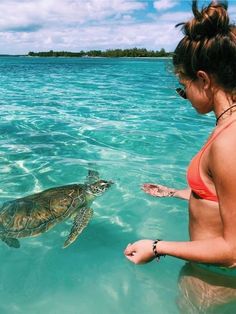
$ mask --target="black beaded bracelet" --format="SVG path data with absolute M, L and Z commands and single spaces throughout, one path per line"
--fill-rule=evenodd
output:
M 155 257 L 158 263 L 160 260 L 161 256 L 165 256 L 163 257 L 167 256 L 164 254 L 160 254 L 157 252 L 157 248 L 156 247 L 158 242 L 162 240 L 159 239 L 155 239 L 157 240 L 153 241 L 153 252 Z
M 175 191 L 171 191 L 168 193 L 168 197 L 174 197 L 176 190 Z

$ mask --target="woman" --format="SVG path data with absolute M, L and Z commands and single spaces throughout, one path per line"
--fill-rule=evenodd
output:
M 216 126 L 205 145 L 190 163 L 187 173 L 189 189 L 180 191 L 153 184 L 144 184 L 143 188 L 145 192 L 155 196 L 175 196 L 189 200 L 189 224 L 190 242 L 176 242 L 150 239 L 140 240 L 127 246 L 124 253 L 129 260 L 136 264 L 147 263 L 155 258 L 160 259 L 163 255 L 168 255 L 192 262 L 199 266 L 225 272 L 225 267 L 233 273 L 236 266 L 236 158 L 236 27 L 230 24 L 227 9 L 227 4 L 212 2 L 200 12 L 197 7 L 197 1 L 192 1 L 193 18 L 182 26 L 185 36 L 179 43 L 174 53 L 173 62 L 176 74 L 183 89 L 177 89 L 178 94 L 187 99 L 200 115 L 214 111 L 216 118 Z

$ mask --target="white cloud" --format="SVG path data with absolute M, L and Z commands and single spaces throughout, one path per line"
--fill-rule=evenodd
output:
M 156 10 L 166 10 L 171 8 L 177 5 L 178 3 L 178 1 L 172 0 L 156 0 L 158 1 L 154 1 L 153 5 Z
M 175 26 L 175 24 L 187 21 L 193 16 L 191 12 L 184 12 L 178 11 L 180 12 L 172 12 L 163 14 L 159 17 L 159 21 L 166 22 L 170 22 L 174 24 Z
M 182 35 L 179 29 L 175 29 L 175 24 L 187 20 L 191 15 L 189 9 L 188 13 L 178 12 L 171 10 L 155 14 L 150 10 L 150 0 L 33 0 L 0 0 L 0 53 L 27 53 L 31 51 L 61 50 L 78 51 L 82 50 L 118 48 L 143 47 L 150 49 L 158 50 L 162 47 L 169 51 L 173 50 Z M 154 8 L 162 10 L 173 7 L 178 1 L 173 0 L 169 1 L 165 0 L 153 1 Z
M 0 30 L 17 30 L 18 27 L 20 32 L 21 31 L 28 28 L 28 30 L 42 27 L 63 27 L 66 25 L 80 24 L 87 23 L 90 21 L 99 21 L 113 16 L 117 14 L 128 14 L 145 8 L 146 3 L 133 0 L 80 0 L 40 0 L 30 1 L 24 0 L 22 1 L 12 0 L 10 1 L 1 1 L 0 6 Z
M 164 23 L 163 25 L 159 25 L 156 23 L 134 23 L 130 24 L 111 25 L 89 26 L 77 28 L 52 30 L 41 29 L 41 31 L 34 33 L 0 33 L 0 43 L 4 42 L 6 47 L 11 47 L 11 49 L 17 49 L 21 53 L 27 52 L 32 50 L 34 51 L 63 50 L 76 51 L 98 49 L 105 50 L 111 48 L 145 47 L 148 49 L 159 49 L 164 48 L 168 51 L 171 51 L 180 39 L 181 35 L 179 31 L 175 29 L 173 23 Z M 4 47 L 0 47 L 1 51 L 5 48 Z

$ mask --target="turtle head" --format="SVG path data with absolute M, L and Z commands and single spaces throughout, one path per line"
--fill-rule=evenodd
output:
M 92 184 L 88 185 L 87 190 L 88 194 L 95 196 L 98 196 L 104 193 L 113 183 L 112 181 L 111 181 L 100 180 Z

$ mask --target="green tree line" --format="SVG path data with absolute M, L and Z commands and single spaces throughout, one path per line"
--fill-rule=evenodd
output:
M 51 50 L 47 52 L 32 52 L 32 51 L 28 53 L 28 56 L 33 57 L 169 57 L 173 54 L 169 52 L 166 52 L 164 48 L 163 48 L 159 51 L 155 51 L 153 50 L 149 51 L 145 48 L 135 48 L 131 49 L 109 49 L 105 51 L 97 50 L 83 51 L 77 52 L 59 51 L 55 51 Z

